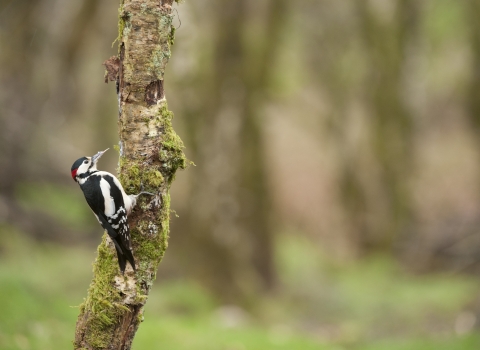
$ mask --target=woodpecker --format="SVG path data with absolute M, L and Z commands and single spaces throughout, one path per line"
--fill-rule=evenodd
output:
M 128 261 L 134 270 L 136 269 L 133 255 L 131 249 L 131 244 L 129 228 L 127 221 L 127 217 L 132 211 L 137 201 L 138 196 L 142 194 L 148 194 L 153 195 L 152 193 L 142 192 L 137 195 L 127 195 L 119 181 L 113 174 L 103 171 L 97 170 L 97 163 L 100 158 L 107 150 L 101 151 L 91 157 L 84 157 L 80 158 L 74 162 L 71 168 L 71 175 L 74 181 L 78 183 L 84 195 L 87 202 L 100 224 L 107 232 L 114 244 L 116 249 L 120 269 L 123 275 Z

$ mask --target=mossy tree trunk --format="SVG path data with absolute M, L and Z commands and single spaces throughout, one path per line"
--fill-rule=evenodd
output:
M 129 218 L 133 252 L 137 267 L 136 274 L 128 266 L 124 276 L 120 274 L 113 244 L 106 235 L 98 249 L 98 256 L 94 264 L 94 275 L 87 297 L 80 310 L 74 343 L 75 349 L 130 349 L 134 335 L 143 317 L 143 308 L 156 275 L 157 268 L 166 249 L 169 230 L 169 187 L 177 169 L 185 167 L 186 161 L 182 150 L 183 144 L 171 127 L 172 113 L 168 111 L 165 98 L 163 79 L 165 67 L 170 57 L 170 46 L 173 42 L 172 11 L 172 0 L 123 0 L 120 5 L 119 18 L 119 57 L 112 58 L 106 62 L 109 78 L 116 80 L 119 105 L 119 115 L 120 157 L 119 178 L 127 193 L 139 193 L 142 187 L 147 191 L 154 192 L 155 196 L 142 198 Z

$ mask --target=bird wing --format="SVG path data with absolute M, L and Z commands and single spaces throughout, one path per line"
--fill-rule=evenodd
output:
M 101 177 L 96 175 L 90 175 L 87 179 L 81 186 L 83 192 L 86 200 L 91 209 L 94 213 L 99 221 L 103 225 L 103 221 L 107 219 L 104 212 L 105 210 L 105 205 L 104 196 L 100 185 Z M 112 236 L 118 236 L 115 232 Z M 106 229 L 108 227 L 103 227 Z
M 127 221 L 127 213 L 125 207 L 121 190 L 115 185 L 113 175 L 103 173 L 102 175 L 93 174 L 81 185 L 87 202 L 102 226 L 107 232 L 114 242 L 118 253 L 126 254 L 125 256 L 135 270 L 135 264 L 131 251 L 131 247 L 129 227 Z M 120 262 L 120 254 L 117 254 Z
M 124 202 L 122 193 L 120 189 L 116 184 L 113 175 L 102 175 L 103 180 L 107 183 L 110 189 L 110 196 L 112 203 L 106 204 L 113 208 L 113 210 L 109 211 L 113 214 L 107 216 L 107 220 L 115 230 L 120 236 L 122 241 L 126 247 L 131 248 L 129 227 L 127 221 L 127 213 L 126 208 Z

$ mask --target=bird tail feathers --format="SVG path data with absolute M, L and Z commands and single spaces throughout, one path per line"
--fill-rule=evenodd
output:
M 116 249 L 119 266 L 122 273 L 123 275 L 126 267 L 126 260 L 125 256 L 122 251 L 117 242 L 114 241 L 116 240 L 113 240 L 115 244 L 115 249 Z
M 126 266 L 126 261 L 128 261 L 132 267 L 135 272 L 136 268 L 134 259 L 133 255 L 131 251 L 124 243 L 121 239 L 112 239 L 115 244 L 115 246 L 117 253 L 120 268 L 123 274 L 125 270 Z

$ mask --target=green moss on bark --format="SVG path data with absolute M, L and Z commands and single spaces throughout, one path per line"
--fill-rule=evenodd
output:
M 165 180 L 171 182 L 178 168 L 185 169 L 189 163 L 183 151 L 184 145 L 181 139 L 175 132 L 172 125 L 173 113 L 169 110 L 166 102 L 162 102 L 160 106 L 156 106 L 157 110 L 154 118 L 148 120 L 147 124 L 149 129 L 157 130 L 152 137 L 156 140 L 158 153 L 158 162 L 153 162 L 140 159 L 133 161 L 124 156 L 120 156 L 119 167 L 119 179 L 127 193 L 136 193 L 142 190 L 153 192 L 160 187 Z
M 171 55 L 170 48 L 170 41 L 172 33 L 172 27 L 173 15 L 162 8 L 158 7 L 149 7 L 136 3 L 123 6 L 119 14 L 119 35 L 127 51 L 131 52 L 131 58 L 124 60 L 124 80 L 130 83 L 133 90 L 142 89 L 146 88 L 146 79 L 149 82 L 163 79 L 165 68 Z M 143 55 L 147 52 L 142 52 L 136 50 L 136 43 L 139 39 L 139 32 L 130 28 L 138 28 L 138 20 L 140 16 L 149 23 L 155 23 L 156 31 L 149 34 L 152 36 L 152 41 L 158 41 L 161 43 L 150 48 L 147 56 Z M 129 61 L 135 62 L 138 58 L 142 60 L 143 70 L 140 71 L 131 65 Z
M 167 241 L 169 233 L 170 195 L 167 193 L 161 195 L 161 208 L 154 220 L 145 220 L 139 221 L 135 229 L 134 228 L 133 240 L 132 240 L 136 255 L 149 264 L 147 265 L 157 266 L 160 262 L 164 254 L 167 247 Z M 145 269 L 148 267 L 144 265 Z
M 124 157 L 120 157 L 120 172 L 119 179 L 127 193 L 137 193 L 141 191 L 143 186 L 143 190 L 152 192 L 159 188 L 164 181 L 160 166 L 144 166 L 129 162 Z
M 115 252 L 107 243 L 107 235 L 104 234 L 102 241 L 97 250 L 98 255 L 94 265 L 94 277 L 88 291 L 88 297 L 81 306 L 81 313 L 88 309 L 89 314 L 85 326 L 89 331 L 86 333 L 84 341 L 98 349 L 106 348 L 111 340 L 111 331 L 117 319 L 124 313 L 129 310 L 120 304 L 122 298 L 117 288 L 115 288 L 115 276 L 117 276 L 119 271 L 117 259 Z M 77 349 L 82 344 L 75 344 Z
M 123 304 L 124 297 L 115 284 L 115 279 L 119 274 L 117 257 L 112 245 L 107 243 L 107 235 L 104 234 L 102 242 L 98 248 L 98 255 L 94 265 L 94 277 L 88 292 L 88 297 L 80 307 L 82 312 L 89 310 L 88 316 L 85 327 L 89 330 L 86 335 L 84 340 L 96 349 L 104 349 L 111 343 L 112 331 L 116 327 L 116 323 L 123 315 L 131 310 Z M 135 275 L 136 283 L 136 293 L 131 302 L 132 305 L 144 305 L 148 297 L 140 286 L 144 285 L 149 291 L 155 279 L 155 271 L 163 256 L 168 245 L 170 210 L 170 197 L 167 190 L 166 193 L 161 195 L 161 208 L 154 219 L 140 220 L 135 228 L 131 230 L 132 246 L 137 265 L 137 271 Z M 143 321 L 143 312 L 139 312 L 138 321 Z M 77 348 L 82 344 L 75 344 Z M 126 280 L 128 276 L 122 276 Z
M 173 46 L 175 42 L 175 34 L 176 30 L 175 25 L 174 27 L 172 24 L 171 29 L 168 42 L 169 42 L 170 46 Z
M 120 42 L 121 41 L 124 34 L 128 35 L 128 31 L 126 34 L 124 31 L 126 27 L 126 23 L 129 22 L 130 13 L 125 11 L 124 12 L 123 0 L 122 0 L 118 11 L 118 35 L 114 42 L 112 43 L 112 47 L 116 42 Z M 120 44 L 118 47 L 119 53 L 120 51 Z M 127 27 L 127 30 L 130 30 L 130 27 Z
M 159 110 L 158 118 L 162 121 L 164 132 L 162 139 L 162 146 L 159 152 L 159 159 L 162 161 L 164 170 L 169 173 L 168 180 L 172 181 L 178 168 L 185 169 L 189 163 L 183 151 L 184 147 L 183 142 L 173 129 L 172 120 L 174 116 L 173 112 L 169 111 L 166 103 L 164 103 Z

